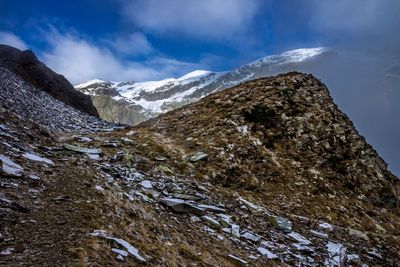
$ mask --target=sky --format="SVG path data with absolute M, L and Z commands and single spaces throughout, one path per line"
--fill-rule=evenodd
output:
M 400 109 L 398 104 L 400 99 L 400 49 L 400 0 L 187 0 L 36 0 L 32 1 L 18 0 L 0 0 L 0 42 L 20 48 L 33 50 L 39 59 L 56 71 L 62 74 L 74 84 L 96 78 L 115 81 L 136 81 L 157 80 L 169 77 L 178 77 L 197 69 L 220 71 L 230 70 L 261 57 L 293 49 L 324 46 L 339 50 L 343 56 L 330 66 L 323 66 L 317 74 L 328 86 L 335 101 L 353 120 L 357 128 L 388 162 L 391 169 L 400 175 Z
M 334 43 L 318 29 L 312 26 L 315 12 L 307 8 L 313 1 L 303 1 L 235 0 L 70 0 L 36 0 L 32 1 L 18 0 L 0 0 L 0 40 L 9 42 L 23 49 L 31 49 L 47 64 L 64 75 L 73 83 L 83 82 L 89 79 L 98 78 L 109 80 L 128 80 L 143 81 L 181 75 L 195 69 L 210 69 L 216 71 L 222 71 L 232 69 L 257 58 L 295 48 L 325 45 Z M 299 31 L 299 24 L 304 30 Z

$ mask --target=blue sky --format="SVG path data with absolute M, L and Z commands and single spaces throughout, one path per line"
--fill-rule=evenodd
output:
M 195 69 L 207 69 L 217 71 L 229 70 L 260 57 L 298 48 L 324 46 L 335 47 L 352 46 L 359 50 L 370 47 L 369 42 L 375 44 L 378 39 L 385 40 L 392 34 L 399 35 L 394 31 L 383 30 L 385 25 L 399 26 L 398 14 L 400 5 L 398 0 L 329 0 L 325 1 L 315 0 L 132 0 L 72 0 L 68 1 L 38 0 L 33 1 L 17 0 L 0 0 L 0 42 L 9 44 L 25 49 L 32 49 L 44 62 L 57 71 L 63 74 L 73 83 L 81 82 L 93 78 L 102 78 L 108 80 L 133 80 L 140 81 L 181 75 Z
M 0 40 L 12 40 L 22 48 L 32 49 L 43 61 L 66 76 L 74 83 L 93 78 L 99 78 L 115 80 L 143 80 L 164 78 L 170 76 L 178 76 L 195 69 L 228 70 L 260 57 L 301 47 L 312 47 L 324 45 L 334 45 L 339 40 L 331 40 L 312 25 L 315 11 L 305 8 L 302 1 L 222 0 L 170 0 L 166 1 L 154 0 L 139 0 L 135 1 L 123 0 L 90 0 L 52 1 L 38 0 L 34 1 L 4 0 L 0 2 L 0 33 Z M 72 71 L 84 61 L 91 62 L 82 65 L 93 70 L 81 72 Z

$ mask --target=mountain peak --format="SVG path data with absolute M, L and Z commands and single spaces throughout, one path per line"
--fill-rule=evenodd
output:
M 286 51 L 280 54 L 276 55 L 272 55 L 260 58 L 246 65 L 248 66 L 258 66 L 262 64 L 282 64 L 295 63 L 299 63 L 320 55 L 326 52 L 330 51 L 330 49 L 325 47 L 319 47 L 315 48 L 303 48 L 292 50 Z
M 95 78 L 97 79 L 93 79 L 83 83 L 78 84 L 74 86 L 77 89 L 79 89 L 91 86 L 95 84 L 102 83 L 107 83 L 109 82 L 99 79 Z
M 284 52 L 280 55 L 284 56 L 288 56 L 298 60 L 299 61 L 316 56 L 325 52 L 329 51 L 330 49 L 326 47 L 319 47 L 315 48 L 303 48 L 291 50 Z
M 196 70 L 194 71 L 193 71 L 179 78 L 178 80 L 185 80 L 193 78 L 197 78 L 205 76 L 212 73 L 211 71 L 203 70 Z

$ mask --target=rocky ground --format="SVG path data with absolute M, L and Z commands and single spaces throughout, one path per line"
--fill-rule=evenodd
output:
M 208 97 L 197 103 L 174 111 L 135 127 L 125 129 L 117 127 L 110 131 L 110 125 L 77 128 L 68 132 L 56 131 L 15 114 L 16 110 L 3 107 L 0 116 L 0 157 L 2 164 L 0 207 L 1 225 L 0 264 L 6 266 L 119 266 L 322 266 L 396 266 L 400 259 L 399 180 L 388 171 L 384 162 L 356 131 L 349 120 L 333 103 L 325 86 L 313 77 L 295 73 L 256 80 Z

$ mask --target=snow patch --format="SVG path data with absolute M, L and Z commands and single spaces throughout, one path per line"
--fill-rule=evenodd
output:
M 302 62 L 316 56 L 321 54 L 327 51 L 329 51 L 329 48 L 323 47 L 319 47 L 315 48 L 304 48 L 287 51 L 279 55 L 273 55 L 261 58 L 246 65 L 244 66 L 250 66 L 248 67 L 254 66 L 258 67 L 264 64 L 278 64 L 295 63 Z
M 179 78 L 178 80 L 185 80 L 190 79 L 203 77 L 208 75 L 212 73 L 211 71 L 203 70 L 195 70 Z

